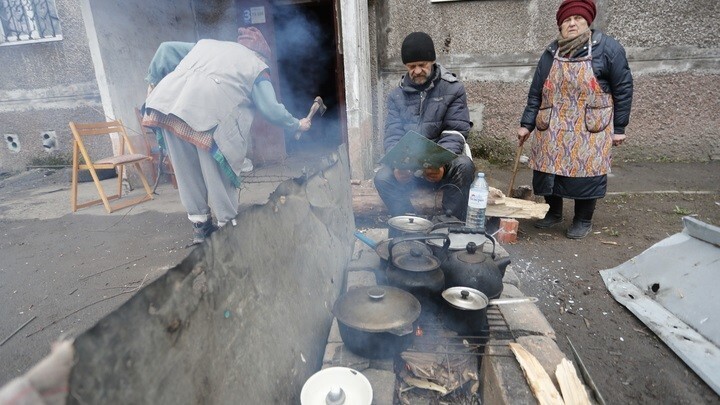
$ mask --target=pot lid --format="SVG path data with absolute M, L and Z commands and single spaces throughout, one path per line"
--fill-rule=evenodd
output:
M 463 251 L 457 252 L 457 259 L 462 262 L 470 264 L 476 264 L 484 262 L 488 256 L 480 250 L 481 251 L 477 251 L 482 247 L 477 245 L 473 242 L 469 242 Z
M 364 286 L 350 290 L 338 299 L 333 306 L 333 313 L 339 321 L 352 328 L 368 332 L 388 332 L 400 335 L 412 333 L 412 323 L 419 317 L 421 310 L 420 302 L 410 293 L 395 287 L 387 286 Z
M 393 245 L 393 251 L 394 255 L 409 253 L 412 248 L 417 248 L 423 250 L 427 254 L 433 254 L 428 245 L 420 241 L 410 240 L 408 241 L 402 241 L 398 242 Z M 377 254 L 384 260 L 388 260 L 389 256 L 388 246 L 389 247 L 390 240 L 384 240 L 379 242 L 376 248 Z
M 435 233 L 440 233 L 447 234 L 450 239 L 450 245 L 448 250 L 453 251 L 465 250 L 468 243 L 473 241 L 478 247 L 482 247 L 483 245 L 488 239 L 485 235 L 479 234 L 467 234 L 451 232 L 449 234 L 449 228 L 438 228 L 432 232 Z M 442 239 L 430 239 L 427 243 L 434 246 L 442 248 L 444 240 Z
M 442 292 L 443 298 L 451 305 L 456 308 L 463 310 L 481 310 L 487 307 L 488 303 L 488 297 L 477 289 L 459 286 L 449 288 Z
M 398 253 L 393 246 L 393 255 L 392 264 L 399 269 L 414 272 L 425 272 L 435 270 L 440 267 L 440 260 L 430 253 L 430 254 L 423 250 L 418 248 L 411 248 L 408 252 L 401 254 Z
M 398 230 L 403 232 L 414 233 L 423 233 L 428 231 L 432 228 L 433 224 L 430 220 L 415 216 L 409 216 L 398 216 L 388 219 L 388 225 Z
M 372 387 L 368 379 L 361 373 L 353 369 L 344 367 L 329 367 L 314 374 L 306 381 L 302 388 L 300 397 L 301 405 L 325 405 L 329 404 L 360 405 L 369 405 L 372 403 L 373 393 Z

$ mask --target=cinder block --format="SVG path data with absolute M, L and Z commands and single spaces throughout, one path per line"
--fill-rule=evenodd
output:
M 500 305 L 499 307 L 509 327 L 517 335 L 521 335 L 523 331 L 530 334 L 546 336 L 556 341 L 556 334 L 545 317 L 537 306 L 532 303 L 521 303 L 517 304 Z M 504 289 L 501 298 L 515 298 L 522 297 L 525 295 L 516 287 L 509 284 L 504 284 Z
M 388 229 L 386 228 L 371 228 L 373 229 L 368 229 L 364 234 L 374 241 L 379 242 L 388 239 Z
M 503 291 L 501 295 L 501 298 L 520 298 L 525 297 L 525 294 L 516 286 L 511 283 L 506 283 L 504 279 Z
M 503 278 L 503 283 L 509 284 L 514 286 L 518 288 L 520 287 L 520 282 L 519 278 L 516 273 L 512 268 L 512 265 L 509 265 L 506 269 L 505 274 Z
M 562 351 L 559 348 L 554 340 L 548 337 L 542 336 L 524 336 L 516 339 L 517 343 L 521 344 L 526 350 L 536 357 L 550 377 L 558 390 L 560 389 L 555 375 L 555 370 L 562 359 L 566 357 Z
M 346 367 L 354 369 L 358 371 L 362 371 L 368 368 L 370 363 L 369 359 L 356 355 L 349 350 L 341 343 L 330 343 L 326 345 L 322 368 L 333 367 Z
M 536 404 L 537 402 L 528 385 L 519 364 L 506 344 L 493 344 L 498 342 L 491 340 L 485 350 L 485 355 L 482 360 L 480 374 L 482 405 L 504 405 L 527 404 Z
M 354 288 L 362 287 L 367 286 L 377 285 L 375 274 L 372 270 L 360 270 L 356 271 L 349 271 L 347 275 L 347 286 L 346 290 L 348 291 Z
M 509 253 L 498 243 L 495 247 L 495 260 L 496 260 L 504 258 L 509 257 Z M 488 241 L 488 242 L 484 243 L 483 246 L 483 252 L 487 254 L 491 254 L 493 250 L 493 247 L 492 243 Z
M 390 371 L 394 373 L 394 360 L 391 358 L 387 359 L 371 359 L 370 362 L 370 368 L 381 370 Z
M 380 258 L 374 250 L 362 250 L 355 258 L 355 255 L 348 265 L 348 269 L 367 268 L 381 268 Z
M 515 219 L 505 218 L 501 218 L 500 223 L 499 230 L 496 236 L 499 243 L 515 243 L 517 240 L 517 233 L 519 222 Z
M 380 405 L 393 404 L 394 398 L 396 378 L 395 373 L 391 371 L 381 370 L 370 368 L 368 368 L 361 373 L 369 380 L 373 390 L 373 397 L 372 404 Z
M 342 339 L 339 330 L 338 323 L 336 318 L 334 318 L 331 327 L 328 337 L 327 343 L 342 343 Z

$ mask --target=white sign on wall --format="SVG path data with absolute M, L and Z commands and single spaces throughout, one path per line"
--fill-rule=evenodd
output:
M 261 6 L 259 7 L 252 7 L 248 10 L 250 10 L 250 19 L 251 19 L 250 23 L 253 24 L 257 24 L 266 23 L 266 21 L 265 8 Z

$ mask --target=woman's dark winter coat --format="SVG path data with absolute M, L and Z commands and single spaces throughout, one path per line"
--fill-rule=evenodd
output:
M 603 34 L 599 31 L 593 30 L 592 39 L 592 65 L 594 74 L 603 90 L 612 95 L 614 103 L 614 134 L 625 134 L 625 128 L 628 124 L 633 93 L 633 80 L 624 49 L 614 38 Z M 535 121 L 542 99 L 542 91 L 544 83 L 547 78 L 553 63 L 555 52 L 558 46 L 556 40 L 546 48 L 542 55 L 536 69 L 528 96 L 527 104 L 521 119 L 521 125 L 531 131 L 535 129 Z M 580 57 L 587 56 L 588 48 L 586 47 L 577 52 L 573 57 Z

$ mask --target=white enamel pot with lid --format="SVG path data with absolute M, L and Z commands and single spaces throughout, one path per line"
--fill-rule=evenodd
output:
M 361 373 L 353 369 L 344 367 L 330 367 L 319 371 L 311 376 L 303 386 L 300 397 L 301 405 L 369 405 L 372 403 L 373 393 L 372 387 L 368 379 Z

